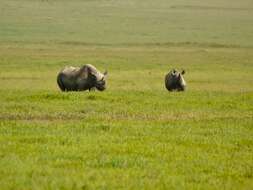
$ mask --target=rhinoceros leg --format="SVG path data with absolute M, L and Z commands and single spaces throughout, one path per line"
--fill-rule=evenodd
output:
M 95 91 L 97 89 L 95 87 L 91 87 L 90 89 L 89 87 L 89 91 Z

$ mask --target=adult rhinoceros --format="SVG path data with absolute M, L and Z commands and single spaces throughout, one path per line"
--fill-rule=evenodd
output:
M 183 76 L 185 73 L 185 71 L 179 72 L 174 69 L 172 69 L 167 75 L 166 73 L 165 80 L 165 88 L 166 86 L 167 90 L 172 91 L 184 91 L 186 88 L 186 83 L 183 77 Z
M 106 88 L 106 80 L 107 72 L 103 73 L 102 73 L 96 69 L 93 65 L 87 64 L 81 67 L 71 67 L 73 66 L 66 67 L 58 73 L 57 80 L 58 85 L 62 91 L 79 91 L 90 90 L 95 88 L 101 91 L 105 90 Z

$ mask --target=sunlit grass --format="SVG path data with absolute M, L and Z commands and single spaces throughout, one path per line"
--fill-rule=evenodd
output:
M 64 46 L 45 49 L 41 52 L 40 47 L 33 45 L 33 49 L 16 47 L 14 52 L 2 47 L 1 60 L 0 98 L 1 102 L 0 123 L 1 160 L 0 165 L 2 189 L 18 188 L 40 188 L 44 189 L 67 188 L 79 189 L 86 188 L 127 188 L 131 189 L 148 188 L 161 189 L 166 188 L 180 188 L 234 189 L 252 187 L 252 127 L 253 122 L 252 113 L 253 96 L 251 82 L 252 67 L 251 62 L 252 58 L 251 49 L 231 48 L 222 49 L 210 48 L 204 50 L 200 47 L 151 47 L 100 48 L 96 49 L 80 46 L 78 51 L 74 47 Z M 56 73 L 65 65 L 81 65 L 88 63 L 94 64 L 101 70 L 109 70 L 108 89 L 103 92 L 79 92 L 61 93 L 56 84 Z M 164 74 L 172 67 L 185 68 L 187 72 L 185 77 L 189 87 L 185 93 L 168 93 L 164 86 Z

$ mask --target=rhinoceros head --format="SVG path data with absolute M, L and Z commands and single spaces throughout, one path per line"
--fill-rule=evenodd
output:
M 186 86 L 185 80 L 184 80 L 183 76 L 185 73 L 184 69 L 182 72 L 178 72 L 178 71 L 174 69 L 172 70 L 166 75 L 165 80 L 165 85 L 168 90 L 171 91 L 175 90 L 180 91 L 184 91 Z
M 106 89 L 106 83 L 107 75 L 108 75 L 106 70 L 103 74 L 103 75 L 100 80 L 97 80 L 95 84 L 95 86 L 98 90 L 102 91 Z

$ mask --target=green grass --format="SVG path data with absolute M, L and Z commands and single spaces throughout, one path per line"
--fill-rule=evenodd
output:
M 208 0 L 204 1 L 200 0 L 170 0 L 172 1 L 160 0 L 156 1 L 150 0 L 128 0 L 124 1 L 106 0 L 76 0 L 72 1 L 62 0 L 23 0 L 19 1 L 11 0 L 1 0 L 0 4 L 1 12 L 0 23 L 1 27 L 0 34 L 0 40 L 4 42 L 15 42 L 26 43 L 39 42 L 37 43 L 53 42 L 71 44 L 105 44 L 109 45 L 122 44 L 154 44 L 158 43 L 165 44 L 173 42 L 176 43 L 213 43 L 229 45 L 248 46 L 253 46 L 253 5 L 252 0 Z
M 253 183 L 253 56 L 253 41 L 252 30 L 253 6 L 251 1 L 167 1 L 162 0 L 154 1 L 131 0 L 123 1 L 59 1 L 1 0 L 0 6 L 0 189 L 253 189 Z M 66 65 L 74 65 L 79 66 L 88 63 L 94 65 L 102 71 L 108 70 L 108 89 L 103 92 L 79 92 L 61 93 L 56 83 L 57 72 Z M 182 93 L 168 93 L 164 86 L 164 76 L 171 68 L 186 69 L 185 79 L 188 85 L 187 91 Z

